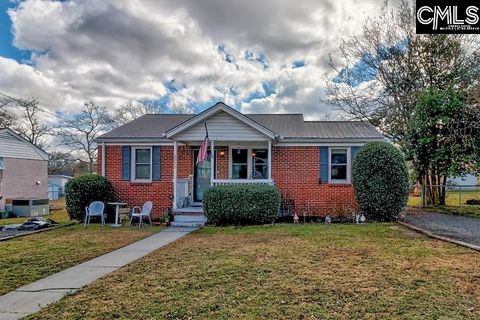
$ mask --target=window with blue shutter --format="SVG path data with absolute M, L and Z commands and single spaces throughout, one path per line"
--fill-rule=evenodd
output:
M 160 161 L 161 159 L 161 151 L 160 146 L 153 146 L 152 149 L 152 180 L 158 181 L 160 179 L 161 173 L 160 175 L 161 169 Z
M 324 146 L 323 146 L 319 148 L 320 156 L 320 183 L 328 183 L 328 170 L 329 172 L 328 158 L 329 154 L 328 147 Z
M 129 146 L 123 146 L 122 149 L 122 180 L 130 180 L 131 166 L 131 147 Z

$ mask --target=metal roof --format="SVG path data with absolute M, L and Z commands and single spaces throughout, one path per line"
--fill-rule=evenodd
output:
M 382 139 L 383 135 L 370 123 L 362 121 L 304 121 L 303 114 L 243 114 L 247 117 L 275 133 L 279 135 L 281 139 Z M 197 115 L 191 114 L 149 114 L 141 117 L 111 131 L 101 136 L 98 140 L 121 139 L 166 139 L 166 132 L 173 129 Z

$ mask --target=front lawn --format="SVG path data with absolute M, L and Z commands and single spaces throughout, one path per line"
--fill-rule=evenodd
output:
M 480 319 L 480 255 L 474 251 L 424 237 L 393 224 L 345 225 L 312 225 L 276 225 L 272 227 L 220 228 L 208 227 L 189 235 L 110 275 L 33 315 L 29 319 L 281 319 L 374 319 L 383 318 L 406 319 Z
M 126 245 L 159 231 L 159 227 L 148 227 L 140 229 L 133 227 L 113 228 L 107 225 L 103 229 L 97 224 L 91 224 L 86 228 L 81 225 L 70 226 L 0 242 L 0 294 L 4 294 L 9 291 L 77 264 Z

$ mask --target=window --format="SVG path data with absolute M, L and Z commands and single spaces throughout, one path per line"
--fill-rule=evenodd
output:
M 251 178 L 254 179 L 268 179 L 268 150 L 266 149 L 252 149 L 252 171 Z
M 248 177 L 248 149 L 242 149 L 238 148 L 236 149 L 232 149 L 232 179 L 247 179 Z
M 151 180 L 151 167 L 152 169 L 151 161 L 152 157 L 151 156 L 151 148 L 135 148 L 134 151 L 134 170 L 133 168 L 134 174 L 134 180 Z
M 241 147 L 230 148 L 230 179 L 269 179 L 268 160 L 268 149 Z
M 330 178 L 332 182 L 348 182 L 348 149 L 330 149 Z

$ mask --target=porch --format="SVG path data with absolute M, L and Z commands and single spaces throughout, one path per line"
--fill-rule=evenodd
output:
M 199 214 L 201 211 L 203 195 L 210 187 L 224 185 L 253 185 L 264 184 L 273 185 L 274 181 L 271 178 L 272 144 L 268 141 L 262 143 L 256 142 L 231 142 L 210 140 L 208 159 L 196 165 L 198 152 L 201 141 L 183 142 L 174 141 L 173 166 L 173 184 L 174 188 L 172 206 L 174 213 L 183 214 Z M 186 173 L 185 164 L 188 163 L 188 168 Z M 180 160 L 183 167 L 179 169 Z M 182 152 L 178 152 L 181 147 Z

